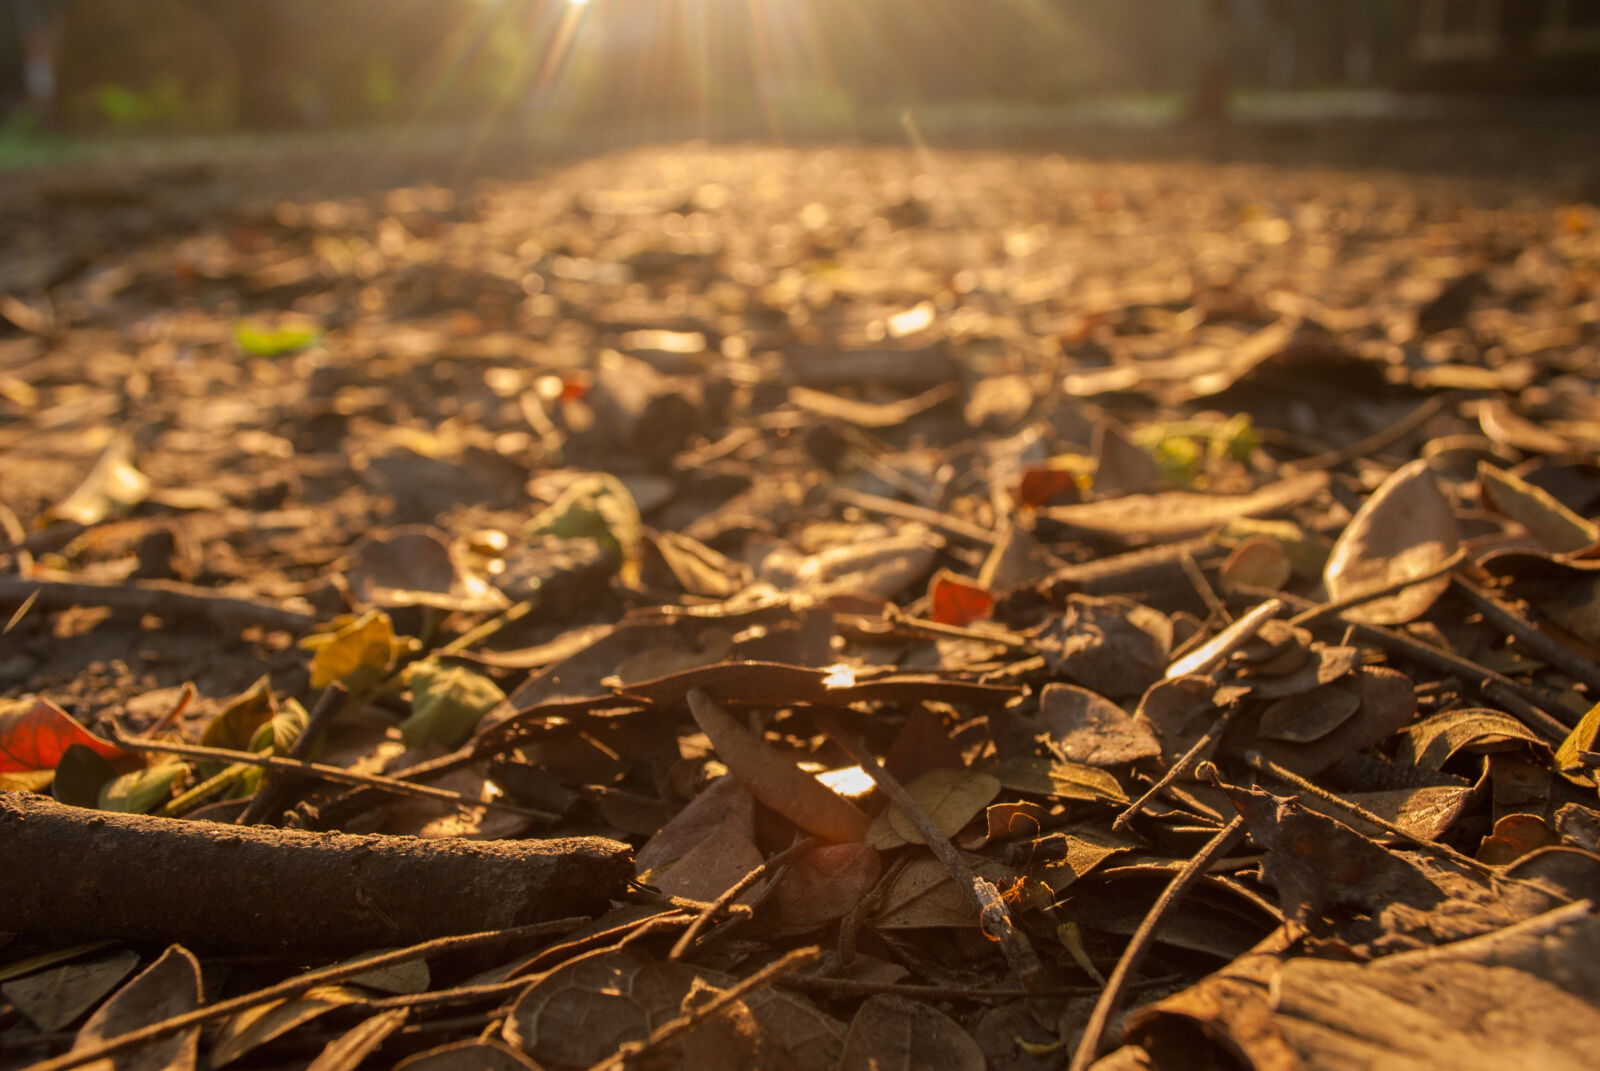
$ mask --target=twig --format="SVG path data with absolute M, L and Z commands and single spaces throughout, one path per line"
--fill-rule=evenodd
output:
M 1011 1000 L 1032 997 L 1068 997 L 1094 995 L 1103 991 L 1101 986 L 1063 986 L 1043 987 L 1033 990 L 1017 987 L 978 988 L 961 985 L 932 985 L 882 982 L 824 977 L 813 975 L 797 975 L 782 980 L 778 986 L 844 998 L 885 994 L 937 1002 L 958 1001 Z M 1170 984 L 1182 980 L 1180 974 L 1129 983 L 1128 990 L 1135 990 Z
M 378 775 L 358 774 L 342 768 L 283 757 L 126 736 L 114 722 L 108 722 L 106 732 L 112 741 L 125 749 L 178 755 L 182 757 L 213 760 L 234 764 L 252 765 L 275 770 L 287 771 L 322 780 L 377 789 L 396 794 L 438 799 L 468 808 L 482 806 L 548 822 L 556 821 L 559 816 L 494 800 L 471 799 L 460 793 Z
M 1242 757 L 1246 764 L 1260 773 L 1273 777 L 1329 804 L 1352 816 L 1379 828 L 1417 847 L 1440 853 L 1458 864 L 1481 874 L 1494 876 L 1499 874 L 1497 868 L 1466 855 L 1448 845 L 1421 836 L 1319 785 L 1268 759 L 1257 751 L 1247 750 Z
M 1148 951 L 1157 929 L 1167 913 L 1179 902 L 1188 890 L 1209 868 L 1212 861 L 1229 850 L 1243 830 L 1243 816 L 1236 816 L 1221 830 L 1175 875 L 1147 914 L 1131 938 L 1094 1007 L 1068 1071 L 1085 1071 L 1101 1053 L 1109 1025 L 1120 1009 L 1132 975 Z
M 1113 832 L 1120 832 L 1136 817 L 1140 814 L 1153 798 L 1185 774 L 1191 766 L 1218 740 L 1241 708 L 1241 703 L 1235 702 L 1228 705 L 1220 712 L 1220 716 L 1210 725 L 1187 751 L 1142 795 L 1130 804 L 1112 821 Z
M 1386 584 L 1380 587 L 1354 592 L 1340 599 L 1321 604 L 1298 614 L 1289 620 L 1292 626 L 1307 627 L 1327 617 L 1339 615 L 1350 609 L 1400 592 L 1415 585 L 1428 582 L 1451 572 L 1467 558 L 1469 552 L 1464 547 L 1458 549 L 1441 563 L 1423 573 Z
M 682 1015 L 663 1024 L 642 1041 L 623 1044 L 613 1055 L 592 1066 L 591 1071 L 608 1071 L 640 1060 L 653 1050 L 660 1049 L 717 1015 L 729 1005 L 741 1000 L 752 993 L 771 985 L 780 977 L 815 961 L 820 955 L 819 948 L 812 946 L 794 950 Z
M 1442 410 L 1446 402 L 1446 394 L 1440 393 L 1431 396 L 1405 417 L 1391 425 L 1356 442 L 1286 465 L 1286 470 L 1303 471 L 1331 469 L 1355 459 L 1373 454 L 1410 433 Z
M 818 725 L 851 755 L 923 838 L 929 848 L 949 872 L 954 882 L 978 914 L 985 933 L 999 943 L 1009 965 L 1025 987 L 1038 981 L 1043 969 L 1036 953 L 1024 934 L 1012 924 L 1007 908 L 993 885 L 973 873 L 945 834 L 941 832 L 900 783 L 881 767 L 870 751 L 828 715 L 818 717 Z
M 1577 715 L 1542 697 L 1537 692 L 1485 666 L 1397 631 L 1380 626 L 1345 622 L 1359 639 L 1382 647 L 1389 652 L 1454 675 L 1476 687 L 1478 691 L 1516 715 L 1555 744 L 1563 741 L 1578 719 Z M 1302 609 L 1313 609 L 1311 602 L 1283 593 L 1271 593 Z M 1269 593 L 1243 587 L 1236 592 L 1241 598 L 1257 597 Z
M 347 980 L 383 967 L 441 954 L 528 938 L 564 934 L 589 923 L 589 918 L 571 917 L 542 923 L 478 933 L 438 938 L 389 952 L 308 972 L 263 989 L 196 1009 L 136 1029 L 33 1065 L 32 1071 L 65 1071 L 111 1057 L 148 1043 L 270 1002 L 294 998 L 317 986 Z
M 1220 665 L 1230 654 L 1252 639 L 1259 630 L 1283 608 L 1283 602 L 1275 598 L 1269 598 L 1239 618 L 1197 649 L 1171 663 L 1164 673 L 1166 679 L 1208 672 Z
M 819 843 L 816 837 L 805 837 L 752 869 L 717 897 L 700 912 L 674 945 L 669 954 L 669 960 L 678 961 L 689 951 L 707 924 L 724 910 L 738 896 L 768 872 L 783 866 Z
M 1219 618 L 1225 622 L 1231 623 L 1231 616 L 1192 555 L 1186 551 L 1179 556 L 1179 562 L 1195 591 L 1207 608 L 1209 616 Z
M 1600 693 L 1600 668 L 1539 630 L 1534 623 L 1462 576 L 1455 576 L 1452 581 L 1458 593 L 1484 615 L 1489 622 L 1509 633 L 1534 656 Z
M 342 683 L 335 681 L 324 690 L 309 715 L 306 726 L 289 750 L 287 758 L 305 762 L 318 745 L 334 719 L 342 710 L 349 693 Z M 296 786 L 304 780 L 297 775 L 285 773 L 275 778 L 265 776 L 254 797 L 235 822 L 240 825 L 255 825 L 282 811 L 285 801 Z
M 997 533 L 936 510 L 844 488 L 834 488 L 829 493 L 834 500 L 869 512 L 922 523 L 935 530 L 968 541 L 991 547 L 998 542 L 999 537 Z
M 307 631 L 317 620 L 310 614 L 216 592 L 189 584 L 153 580 L 114 584 L 35 578 L 0 577 L 0 605 L 14 605 L 36 595 L 39 606 L 49 611 L 77 606 L 101 607 L 117 611 L 156 615 L 171 623 L 203 621 L 220 628 L 237 629 L 253 626 L 296 633 Z

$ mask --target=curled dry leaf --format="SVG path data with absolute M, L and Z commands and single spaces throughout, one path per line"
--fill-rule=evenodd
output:
M 430 526 L 414 525 L 364 537 L 352 550 L 352 563 L 346 575 L 354 596 L 364 604 L 381 607 L 424 606 L 442 610 L 470 612 L 500 609 L 507 605 L 507 597 L 480 577 L 459 566 L 444 535 Z
M 1397 470 L 1367 500 L 1337 539 L 1324 571 L 1324 581 L 1331 599 L 1340 600 L 1433 571 L 1454 554 L 1461 544 L 1453 509 L 1425 460 L 1418 459 Z M 1397 624 L 1411 621 L 1423 614 L 1450 584 L 1447 574 L 1405 588 L 1394 594 L 1344 610 L 1345 618 L 1367 624 Z
M 1557 553 L 1577 552 L 1600 542 L 1600 525 L 1576 514 L 1543 489 L 1485 463 L 1480 463 L 1478 473 L 1481 492 L 1485 505 L 1515 520 L 1549 549 Z
M 778 753 L 743 726 L 701 689 L 691 689 L 686 696 L 694 719 L 710 739 L 720 758 L 758 800 L 808 831 L 835 842 L 862 841 L 870 822 L 865 814 Z
M 1133 495 L 1041 510 L 1039 516 L 1072 532 L 1089 536 L 1128 542 L 1176 540 L 1199 535 L 1234 518 L 1266 516 L 1313 498 L 1327 486 L 1326 473 L 1304 473 L 1282 480 L 1246 494 L 1203 494 L 1177 491 Z
M 1119 765 L 1160 755 L 1160 745 L 1147 725 L 1137 722 L 1120 707 L 1095 692 L 1073 685 L 1053 682 L 1045 686 L 1040 696 L 1040 715 L 1050 734 L 1048 746 L 1066 760 L 1091 765 Z

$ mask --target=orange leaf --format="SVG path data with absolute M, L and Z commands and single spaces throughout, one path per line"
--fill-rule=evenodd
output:
M 1022 472 L 1015 496 L 1018 505 L 1037 508 L 1049 505 L 1064 505 L 1082 501 L 1082 493 L 1074 472 L 1064 468 L 1040 467 L 1028 467 Z
M 994 606 L 994 596 L 984 587 L 969 579 L 958 576 L 942 569 L 931 579 L 928 591 L 931 619 L 940 624 L 964 626 L 989 614 Z
M 104 757 L 113 758 L 123 755 L 122 749 L 94 734 L 59 707 L 47 699 L 35 697 L 12 702 L 0 707 L 0 773 L 54 769 L 65 751 L 74 744 L 82 744 Z

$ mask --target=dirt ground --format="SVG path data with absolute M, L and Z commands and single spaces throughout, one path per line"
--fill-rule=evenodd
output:
M 1278 574 L 1301 543 L 1208 520 L 1174 524 L 1193 503 L 1160 494 L 1230 495 L 1239 515 L 1286 515 L 1322 553 L 1404 462 L 1429 457 L 1456 513 L 1470 558 L 1528 542 L 1477 485 L 1479 461 L 1509 470 L 1591 527 L 1600 510 L 1600 176 L 1580 136 L 1463 127 L 1174 135 L 1036 134 L 1026 149 L 925 145 L 652 145 L 540 161 L 531 151 L 493 153 L 470 166 L 440 153 L 96 168 L 6 176 L 0 187 L 0 539 L 6 558 L 0 697 L 45 696 L 87 726 L 151 727 L 195 690 L 170 727 L 193 739 L 257 679 L 311 707 L 322 687 L 299 640 L 341 614 L 387 608 L 398 632 L 438 643 L 525 601 L 532 607 L 464 655 L 520 707 L 588 693 L 538 676 L 626 615 L 679 606 L 728 623 L 721 632 L 617 649 L 603 673 L 636 682 L 747 658 L 817 667 L 842 662 L 1011 687 L 1069 678 L 1131 710 L 1150 680 L 1022 664 L 1017 634 L 1042 651 L 1068 586 L 1153 606 L 1170 653 L 1222 627 L 1257 587 L 1287 592 L 1294 612 L 1338 597 L 1319 566 Z M 539 767 L 590 804 L 564 831 L 613 835 L 641 847 L 704 783 L 711 730 L 690 720 L 680 693 L 645 747 L 592 711 L 598 751 Z M 1519 651 L 1451 593 L 1399 626 L 1540 694 L 1531 751 L 1546 756 L 1596 699 L 1592 684 Z M 949 732 L 919 743 L 964 765 L 1008 747 L 1000 721 L 959 700 L 896 701 L 867 739 L 883 755 L 916 708 Z M 1274 927 L 1254 880 L 1240 877 L 1231 922 L 1158 961 L 1171 993 L 1245 951 Z M 1072 1048 L 1023 1053 L 1004 1038 L 1080 1039 L 1088 1004 L 1078 999 L 1048 1030 L 945 1001 L 995 1067 L 1064 1067 Z M 1454 676 L 1333 631 L 1367 674 L 1409 668 L 1417 718 L 1489 704 Z M 644 527 L 536 522 L 593 472 L 618 478 Z M 1045 955 L 1057 978 L 1083 953 L 1108 973 L 1137 916 L 1084 913 L 1080 948 Z M 325 761 L 413 762 L 373 744 L 412 710 L 395 688 Z M 1182 539 L 1192 553 L 1163 559 L 1175 572 L 1096 590 L 1083 568 Z M 911 980 L 955 985 L 958 966 L 889 925 L 873 954 L 910 966 Z M 1450 783 L 1481 785 L 1448 840 L 1471 855 L 1508 807 L 1484 802 L 1484 773 L 1451 767 Z M 850 762 L 790 709 L 765 727 L 826 767 Z M 1175 867 L 1198 850 L 1177 802 L 1148 848 Z M 1560 617 L 1559 644 L 1594 667 L 1593 607 Z M 1534 811 L 1559 843 L 1558 808 L 1595 795 L 1556 777 Z M 1159 768 L 1108 760 L 1134 798 L 1176 757 L 1164 740 Z M 1363 551 L 1367 563 L 1404 554 L 1417 513 Z M 993 573 L 1009 524 L 1028 533 L 1027 564 Z M 1152 494 L 1151 512 L 1091 517 L 1072 510 Z M 1227 556 L 1252 536 L 1273 546 L 1263 572 Z M 28 598 L 27 579 L 98 586 Z M 1264 487 L 1288 496 L 1277 510 L 1239 503 Z M 995 608 L 969 615 L 958 600 L 978 588 Z M 831 994 L 830 1012 L 847 1023 L 859 1000 Z M 736 947 L 785 947 L 782 926 Z M 744 977 L 753 963 L 729 951 L 715 964 Z M 774 605 L 790 616 L 754 626 L 743 616 Z M 948 631 L 896 630 L 899 619 L 931 620 Z M 967 585 L 929 588 L 938 569 Z M 839 615 L 812 628 L 807 606 Z M 1296 498 L 1307 472 L 1329 479 Z

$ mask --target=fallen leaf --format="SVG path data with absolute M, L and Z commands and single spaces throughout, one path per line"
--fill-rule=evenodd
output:
M 1048 729 L 1050 749 L 1066 760 L 1089 765 L 1118 765 L 1160 756 L 1160 745 L 1146 724 L 1139 723 L 1114 703 L 1095 692 L 1073 685 L 1053 682 L 1045 685 L 1040 697 L 1040 718 Z
M 1544 490 L 1502 470 L 1481 462 L 1478 471 L 1480 488 L 1485 505 L 1515 520 L 1550 550 L 1557 553 L 1577 552 L 1600 542 L 1600 525 L 1574 513 Z
M 111 955 L 48 969 L 0 984 L 0 993 L 41 1032 L 54 1033 L 65 1029 L 78 1019 L 137 967 L 140 957 L 136 952 L 124 950 Z
M 105 758 L 116 758 L 126 754 L 119 747 L 91 732 L 50 700 L 40 697 L 25 697 L 20 699 L 0 700 L 0 773 L 53 770 L 70 746 L 80 745 Z
M 907 793 L 940 832 L 950 837 L 982 812 L 1000 791 L 1000 782 L 988 774 L 966 770 L 934 769 L 921 775 L 905 786 Z M 881 813 L 867 830 L 866 841 L 875 848 L 885 850 L 909 843 L 924 844 L 925 838 L 898 809 L 892 806 Z
M 889 1067 L 925 1068 L 935 1071 L 984 1071 L 987 1065 L 982 1051 L 977 1044 L 956 1022 L 931 1006 L 916 1000 L 879 993 L 863 1002 L 851 1024 L 838 1067 L 840 1071 L 875 1071 Z
M 940 570 L 930 581 L 928 591 L 929 617 L 937 623 L 962 627 L 989 615 L 994 605 L 994 596 L 984 586 L 945 570 Z
M 1419 459 L 1398 469 L 1368 498 L 1337 539 L 1323 573 L 1330 599 L 1341 600 L 1435 570 L 1459 549 L 1460 539 L 1453 511 L 1425 459 Z M 1367 624 L 1401 624 L 1422 615 L 1450 584 L 1446 574 L 1343 611 L 1347 619 Z
M 78 1029 L 71 1052 L 97 1046 L 119 1036 L 197 1009 L 201 998 L 201 971 L 193 955 L 181 946 L 172 945 L 147 968 L 124 985 Z M 149 1042 L 132 1053 L 120 1057 L 110 1066 L 158 1068 L 162 1071 L 182 1071 L 196 1067 L 200 1027 L 196 1026 Z
M 408 748 L 421 748 L 432 742 L 453 749 L 468 738 L 486 713 L 505 700 L 504 693 L 488 678 L 462 666 L 444 666 L 432 658 L 408 666 L 406 676 L 412 692 L 411 715 L 400 725 L 401 737 Z
M 1313 498 L 1327 486 L 1326 473 L 1304 473 L 1273 483 L 1247 494 L 1203 494 L 1181 491 L 1131 495 L 1068 506 L 1040 509 L 1040 517 L 1075 534 L 1127 542 L 1170 541 L 1200 535 L 1234 518 L 1266 516 Z
M 44 516 L 47 520 L 72 522 L 86 527 L 98 524 L 110 517 L 122 515 L 145 500 L 150 495 L 151 481 L 132 464 L 133 440 L 125 434 L 118 434 L 106 447 L 84 480 L 68 497 L 45 512 Z
M 870 823 L 866 815 L 777 752 L 743 726 L 700 689 L 690 689 L 687 699 L 696 722 L 710 739 L 720 758 L 759 801 L 786 817 L 800 827 L 834 842 L 861 841 Z

